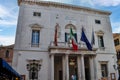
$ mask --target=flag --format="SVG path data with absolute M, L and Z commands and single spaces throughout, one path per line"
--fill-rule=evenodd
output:
M 54 41 L 54 45 L 57 46 L 58 46 L 57 41 L 57 28 L 58 24 L 56 24 L 55 29 Z
M 85 34 L 84 31 L 83 27 L 82 27 L 81 40 L 81 41 L 85 42 L 86 45 L 89 51 L 90 49 L 92 52 L 92 47 Z
M 92 28 L 92 35 L 91 42 L 92 48 L 95 43 L 94 31 Z
M 72 41 L 72 46 L 75 51 L 79 50 L 78 49 L 78 46 L 74 36 L 74 32 L 73 34 L 72 28 L 70 28 L 70 38 Z

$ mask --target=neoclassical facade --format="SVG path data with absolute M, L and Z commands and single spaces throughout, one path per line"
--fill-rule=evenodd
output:
M 18 22 L 16 34 L 15 45 L 14 49 L 13 66 L 21 75 L 25 75 L 25 80 L 72 80 L 72 78 L 76 78 L 76 80 L 100 80 L 104 78 L 106 79 L 117 78 L 116 67 L 115 68 L 116 62 L 115 51 L 110 21 L 109 16 L 111 12 L 93 9 L 85 7 L 71 5 L 67 4 L 52 2 L 47 1 L 27 0 L 18 0 L 18 4 L 20 8 L 19 11 Z M 82 37 L 81 31 L 82 27 L 84 28 L 85 35 L 86 35 L 89 42 L 91 42 L 92 38 L 92 32 L 94 32 L 94 42 L 95 42 L 93 46 L 92 51 L 87 48 L 85 43 L 79 39 Z M 71 41 L 69 41 L 70 32 L 70 28 L 72 28 L 78 47 L 78 50 L 76 51 L 73 50 Z M 56 25 L 57 27 L 57 45 L 54 45 L 55 31 Z

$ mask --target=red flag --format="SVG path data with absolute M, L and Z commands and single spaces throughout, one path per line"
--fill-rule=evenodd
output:
M 58 24 L 56 24 L 55 29 L 54 41 L 54 45 L 57 46 L 58 45 L 57 42 L 57 30 Z

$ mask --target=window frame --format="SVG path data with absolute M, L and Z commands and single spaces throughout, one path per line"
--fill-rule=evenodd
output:
M 65 42 L 71 43 L 70 34 L 70 33 L 65 32 Z M 74 37 L 77 43 L 77 33 L 74 33 Z
M 74 25 L 70 23 L 71 24 L 67 24 L 65 27 L 65 34 L 64 32 L 65 40 L 64 38 L 65 42 L 67 42 L 71 44 L 72 42 L 70 38 L 70 28 L 72 28 L 74 35 L 74 39 L 75 37 L 76 42 L 78 42 L 77 37 L 77 31 L 75 30 L 77 30 L 75 26 Z
M 30 28 L 31 32 L 31 36 L 30 41 L 31 47 L 39 47 L 40 46 L 40 42 L 41 36 L 40 37 L 41 33 L 42 26 L 36 23 L 35 24 L 31 24 L 29 25 L 31 29 Z M 32 45 L 32 34 L 33 30 L 39 31 L 39 44 L 35 45 Z
M 115 46 L 118 46 L 120 43 L 119 39 L 115 39 L 114 42 Z
M 101 20 L 95 19 L 95 24 L 101 24 Z
M 104 48 L 105 47 L 104 42 L 104 40 L 103 35 L 98 35 L 98 44 L 99 48 Z
M 40 17 L 41 17 L 41 12 L 33 12 L 33 16 Z
M 32 29 L 32 37 L 31 37 L 31 47 L 39 47 L 39 44 L 40 44 L 40 30 Z M 35 34 L 33 33 L 33 31 L 35 31 Z M 39 32 L 37 33 L 37 32 Z M 35 37 L 35 38 L 34 37 Z M 34 39 L 33 38 L 34 38 Z M 35 40 L 34 40 L 35 39 Z
M 100 64 L 101 70 L 101 76 L 104 77 L 108 77 L 108 66 L 107 62 L 103 62 Z M 101 67 L 106 67 L 104 69 Z

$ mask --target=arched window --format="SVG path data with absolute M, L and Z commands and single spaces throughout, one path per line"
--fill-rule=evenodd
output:
M 6 50 L 5 54 L 5 58 L 8 58 L 9 56 L 9 50 Z
M 77 36 L 76 27 L 72 24 L 67 24 L 65 27 L 65 42 L 70 42 L 71 44 L 70 35 L 70 29 L 72 29 L 74 38 L 75 38 L 75 39 L 77 43 Z

